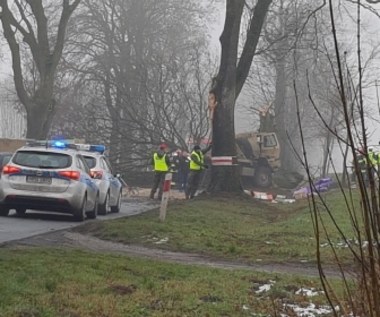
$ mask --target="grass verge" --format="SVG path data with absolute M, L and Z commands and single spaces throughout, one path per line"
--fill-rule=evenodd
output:
M 315 263 L 316 245 L 312 218 L 307 200 L 300 200 L 293 204 L 282 204 L 264 203 L 247 196 L 202 197 L 191 201 L 180 201 L 169 204 L 166 221 L 160 223 L 158 209 L 136 216 L 104 222 L 93 222 L 74 229 L 85 234 L 90 234 L 102 239 L 175 251 L 192 252 L 225 259 L 238 260 L 248 263 L 263 262 L 304 262 Z M 341 192 L 336 190 L 322 194 L 341 230 L 349 237 L 353 236 L 351 223 L 347 214 L 347 209 Z M 352 261 L 352 257 L 322 202 L 318 202 L 317 206 L 321 218 L 332 242 L 343 262 L 349 265 Z M 321 237 L 322 257 L 325 264 L 332 264 L 336 262 L 333 253 L 327 245 L 326 234 L 322 233 Z M 358 205 L 358 197 L 354 195 L 354 204 Z
M 275 316 L 278 311 L 291 312 L 294 304 L 304 307 L 308 306 L 310 299 L 304 294 L 296 294 L 300 288 L 313 288 L 316 295 L 312 299 L 316 306 L 325 304 L 324 294 L 318 293 L 319 280 L 288 275 L 272 275 L 260 273 L 214 269 L 163 263 L 129 258 L 115 255 L 92 253 L 76 250 L 59 249 L 19 248 L 8 249 L 3 247 L 0 251 L 0 316 L 5 317 L 106 317 L 123 317 L 154 316 L 158 317 L 185 316 L 257 316 Z

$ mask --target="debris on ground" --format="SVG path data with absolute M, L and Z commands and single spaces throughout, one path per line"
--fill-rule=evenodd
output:
M 256 199 L 260 199 L 261 200 L 270 202 L 275 203 L 294 203 L 295 201 L 295 199 L 288 199 L 286 195 L 282 195 L 269 192 L 262 192 L 254 190 L 244 190 L 245 193 L 249 195 L 250 195 Z
M 243 192 L 255 198 L 256 199 L 258 199 L 271 202 L 272 201 L 274 200 L 274 195 L 270 193 L 257 191 L 253 190 L 247 190 L 247 189 Z
M 293 193 L 293 198 L 296 199 L 300 199 L 309 197 L 311 195 L 319 193 L 328 191 L 332 186 L 335 182 L 329 177 L 325 178 L 322 178 L 317 180 L 313 182 L 312 186 L 306 186 L 296 189 Z
M 290 199 L 288 198 L 284 195 L 277 195 L 275 200 L 276 202 L 287 203 L 294 203 L 295 201 L 295 199 Z

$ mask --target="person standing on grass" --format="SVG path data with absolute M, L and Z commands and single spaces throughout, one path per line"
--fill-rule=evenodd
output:
M 203 174 L 202 171 L 208 168 L 207 163 L 206 165 L 204 160 L 204 156 L 211 148 L 211 144 L 205 149 L 203 151 L 199 145 L 195 145 L 191 153 L 190 160 L 189 168 L 190 170 L 187 184 L 185 193 L 186 195 L 186 199 L 193 199 L 197 190 Z
M 177 187 L 180 192 L 181 192 L 185 191 L 186 187 L 189 169 L 189 161 L 187 157 L 187 153 L 185 151 L 179 150 L 177 152 L 177 157 L 176 155 L 175 161 L 177 172 Z
M 168 146 L 165 144 L 161 144 L 158 150 L 154 153 L 151 161 L 154 171 L 154 175 L 153 186 L 150 193 L 150 198 L 153 199 L 158 188 L 158 199 L 161 200 L 163 192 L 163 186 L 165 178 L 166 173 L 170 170 L 170 160 L 168 154 Z

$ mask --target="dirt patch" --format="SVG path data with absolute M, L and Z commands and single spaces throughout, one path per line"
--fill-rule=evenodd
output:
M 94 252 L 111 253 L 140 257 L 149 259 L 181 264 L 206 266 L 208 267 L 233 270 L 246 270 L 259 271 L 269 273 L 282 273 L 293 274 L 317 277 L 319 274 L 317 268 L 313 265 L 305 263 L 284 263 L 259 264 L 261 263 L 250 264 L 228 261 L 196 254 L 179 252 L 172 252 L 158 249 L 148 248 L 136 245 L 127 245 L 103 240 L 87 235 L 83 235 L 79 233 L 70 231 L 63 230 L 40 235 L 16 241 L 5 243 L 4 246 L 19 248 L 26 247 L 60 247 L 87 250 Z M 327 268 L 324 272 L 327 276 L 334 277 L 340 277 L 339 271 L 334 268 Z

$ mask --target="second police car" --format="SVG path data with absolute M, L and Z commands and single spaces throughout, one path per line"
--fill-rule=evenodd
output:
M 15 209 L 18 214 L 23 215 L 29 209 L 43 211 L 51 211 L 69 213 L 73 215 L 76 220 L 83 221 L 86 217 L 93 218 L 97 217 L 100 192 L 98 187 L 90 175 L 90 170 L 83 155 L 77 150 L 60 141 L 51 141 L 43 142 L 39 141 L 30 143 L 16 151 L 8 163 L 3 167 L 2 172 L 0 191 L 0 216 L 8 216 L 10 209 Z
M 113 173 L 111 165 L 104 153 L 106 147 L 102 146 L 93 146 L 85 144 L 76 144 L 78 149 L 85 159 L 88 166 L 89 166 L 92 177 L 99 189 L 99 214 L 103 215 L 112 212 L 118 213 L 121 209 L 122 193 L 122 185 L 119 179 L 119 176 Z

